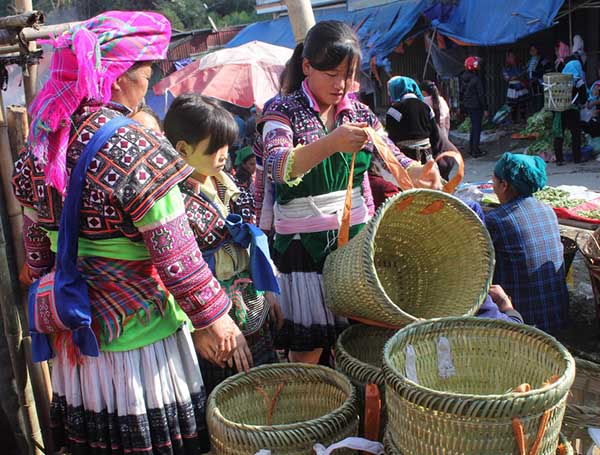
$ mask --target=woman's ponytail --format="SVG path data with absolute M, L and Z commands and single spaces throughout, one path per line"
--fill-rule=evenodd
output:
M 302 66 L 303 62 L 304 43 L 298 43 L 295 48 L 291 58 L 286 65 L 286 76 L 282 83 L 281 90 L 283 94 L 288 94 L 299 89 L 305 76 L 304 75 Z

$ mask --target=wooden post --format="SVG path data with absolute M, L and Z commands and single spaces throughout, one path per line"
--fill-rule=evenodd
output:
M 287 6 L 289 18 L 293 31 L 296 43 L 297 44 L 304 41 L 306 35 L 309 29 L 316 23 L 310 0 L 283 0 L 283 3 Z
M 23 339 L 23 333 L 19 311 L 21 306 L 18 289 L 16 285 L 18 281 L 17 276 L 16 262 L 13 250 L 7 242 L 12 237 L 7 215 L 21 210 L 13 196 L 12 189 L 7 190 L 10 186 L 11 180 L 6 177 L 12 173 L 12 154 L 10 150 L 7 126 L 4 115 L 4 107 L 2 99 L 2 94 L 0 91 L 0 168 L 3 190 L 0 199 L 0 216 L 2 220 L 0 227 L 0 281 L 3 291 L 0 295 L 0 304 L 4 325 L 4 332 L 8 343 L 10 358 L 15 379 L 23 428 L 23 432 L 28 440 L 30 454 L 42 455 L 43 442 L 32 389 Z M 21 239 L 20 233 L 15 239 Z
M 25 95 L 27 106 L 31 103 L 34 98 L 37 91 L 38 64 L 32 64 L 23 69 L 23 79 Z M 21 13 L 29 13 L 33 12 L 32 0 L 16 0 L 16 9 Z M 28 42 L 28 50 L 35 51 L 37 47 L 36 41 Z

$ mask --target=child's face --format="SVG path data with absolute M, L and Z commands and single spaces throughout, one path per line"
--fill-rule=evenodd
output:
M 598 97 L 600 93 L 600 86 L 599 84 L 595 84 L 592 89 L 592 95 L 596 97 Z
M 322 107 L 336 105 L 340 102 L 349 89 L 353 86 L 356 68 L 356 61 L 350 61 L 347 56 L 337 67 L 330 70 L 324 71 L 317 70 L 311 66 L 306 58 L 303 62 L 303 69 L 310 89 L 318 104 Z
M 212 154 L 207 154 L 207 150 L 210 140 L 210 136 L 197 144 L 193 147 L 186 143 L 182 154 L 186 162 L 195 169 L 197 173 L 206 176 L 214 176 L 223 170 L 226 164 L 228 153 L 228 144 L 222 147 Z

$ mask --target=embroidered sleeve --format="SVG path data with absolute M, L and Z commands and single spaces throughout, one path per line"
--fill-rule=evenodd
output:
M 368 211 L 369 216 L 372 217 L 375 212 L 375 205 L 369 178 L 369 172 L 365 172 L 362 184 L 362 190 L 365 201 Z
M 295 150 L 294 149 L 293 132 L 290 126 L 280 121 L 267 121 L 263 128 L 263 172 L 265 172 L 268 179 L 276 183 L 284 183 L 291 186 L 299 184 L 303 180 L 301 176 L 291 180 L 290 174 L 293 166 Z
M 142 235 L 150 253 L 151 258 L 164 284 L 173 295 L 180 306 L 187 314 L 195 328 L 205 328 L 228 312 L 231 304 L 216 278 L 214 277 L 203 258 L 189 224 L 179 188 L 175 186 L 162 198 L 153 205 L 142 219 L 135 223 Z
M 254 189 L 254 193 L 253 195 L 254 199 L 255 215 L 257 220 L 260 220 L 263 203 L 264 192 L 265 186 L 264 182 L 263 161 L 263 155 L 262 138 L 260 135 L 256 135 L 255 141 L 253 145 L 253 150 L 256 157 L 257 166 L 256 167 L 256 172 Z
M 114 163 L 99 177 L 105 185 L 109 186 L 114 182 L 113 193 L 117 203 L 129 215 L 134 222 L 138 222 L 144 217 L 154 204 L 193 172 L 193 168 L 188 166 L 165 138 L 159 137 L 152 132 L 136 125 L 124 128 L 125 132 L 119 131 L 117 138 L 110 139 L 111 147 L 105 151 L 105 156 Z
M 32 210 L 27 208 L 24 210 L 23 225 L 23 239 L 25 251 L 25 262 L 31 271 L 33 276 L 37 278 L 48 272 L 52 267 L 54 263 L 54 254 L 51 250 L 51 242 L 45 231 L 37 224 L 37 214 Z

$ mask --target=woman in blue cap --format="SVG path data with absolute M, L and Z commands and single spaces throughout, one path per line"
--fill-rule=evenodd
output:
M 542 158 L 518 154 L 504 153 L 495 166 L 493 179 L 495 192 L 502 206 L 486 214 L 485 221 L 495 247 L 496 261 L 494 284 L 500 285 L 512 299 L 515 309 L 521 313 L 525 322 L 548 332 L 554 333 L 565 328 L 568 322 L 568 296 L 565 278 L 565 271 L 562 246 L 557 218 L 552 209 L 533 197 L 533 193 L 543 188 L 547 184 L 546 165 Z

